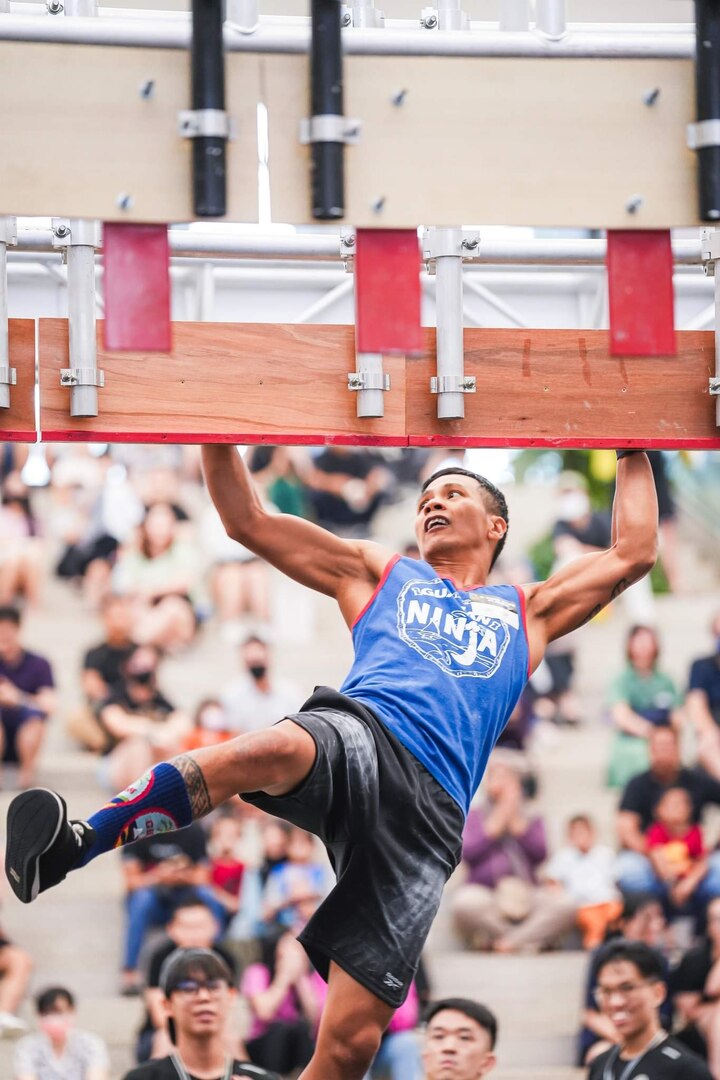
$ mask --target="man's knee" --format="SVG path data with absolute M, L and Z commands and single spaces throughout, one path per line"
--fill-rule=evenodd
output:
M 293 721 L 284 721 L 274 727 L 251 736 L 248 740 L 238 739 L 238 751 L 256 761 L 258 773 L 265 779 L 263 790 L 273 795 L 281 795 L 297 786 L 311 770 L 316 754 L 316 745 L 311 735 Z
M 371 1065 L 380 1045 L 383 1032 L 382 1027 L 374 1020 L 352 1026 L 348 1024 L 336 1026 L 324 1032 L 324 1051 L 335 1070 L 350 1080 L 360 1080 Z

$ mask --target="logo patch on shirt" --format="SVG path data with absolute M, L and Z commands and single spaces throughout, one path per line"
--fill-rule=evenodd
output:
M 519 613 L 504 601 L 497 603 L 492 595 L 482 594 L 476 599 L 453 590 L 439 579 L 434 582 L 415 578 L 404 585 L 397 599 L 397 625 L 400 638 L 425 658 L 453 677 L 489 678 L 498 670 L 510 640 L 510 627 L 519 629 Z

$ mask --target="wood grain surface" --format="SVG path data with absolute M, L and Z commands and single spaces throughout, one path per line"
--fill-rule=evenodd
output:
M 0 439 L 10 441 L 35 442 L 36 435 L 34 389 L 35 379 L 35 322 L 29 319 L 10 319 L 9 324 L 9 358 L 10 366 L 15 368 L 17 373 L 17 384 L 10 387 L 10 409 L 0 409 Z

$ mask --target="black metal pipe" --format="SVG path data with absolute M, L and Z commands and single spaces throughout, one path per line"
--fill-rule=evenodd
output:
M 720 0 L 695 0 L 697 46 L 696 44 L 696 93 L 698 122 L 713 120 L 720 121 Z M 711 145 L 698 148 L 699 192 L 700 216 L 703 221 L 717 221 L 720 217 L 720 145 Z
M 192 24 L 193 30 L 191 50 L 192 82 L 192 110 L 225 110 L 225 91 L 223 37 L 223 0 L 192 0 Z M 226 137 L 201 135 L 193 139 L 193 188 L 194 212 L 197 217 L 219 217 L 225 215 L 227 210 Z
M 343 116 L 343 73 L 341 31 L 341 5 L 339 0 L 311 0 L 311 117 L 331 115 Z M 331 220 L 344 217 L 344 144 L 340 142 L 311 142 L 312 172 L 312 214 L 316 220 Z

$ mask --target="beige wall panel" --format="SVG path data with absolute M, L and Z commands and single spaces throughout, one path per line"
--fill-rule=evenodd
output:
M 683 61 L 346 57 L 346 114 L 363 120 L 361 143 L 347 149 L 346 220 L 356 226 L 413 227 L 419 224 L 487 224 L 550 227 L 658 228 L 696 224 L 696 156 L 686 148 L 685 125 L 694 118 L 693 64 Z M 304 57 L 267 57 L 263 58 L 263 86 L 270 113 L 270 160 L 274 219 L 297 222 L 308 220 L 309 151 L 297 143 L 298 120 L 308 112 L 308 64 Z M 652 109 L 643 104 L 642 94 L 651 87 L 660 87 L 660 98 Z M 644 203 L 635 216 L 625 211 L 626 201 L 634 194 L 643 195 Z M 395 107 L 390 99 L 400 88 L 408 91 L 403 107 Z M 372 212 L 377 199 L 384 198 L 382 213 Z
M 347 373 L 355 368 L 354 327 L 259 324 L 174 323 L 171 355 L 103 353 L 102 326 L 98 325 L 98 366 L 105 371 L 105 388 L 98 392 L 99 417 L 84 419 L 70 418 L 70 392 L 59 385 L 60 368 L 68 366 L 68 337 L 66 320 L 40 320 L 40 348 L 41 425 L 45 439 L 196 443 L 213 441 L 317 443 L 373 441 L 405 443 L 405 359 L 388 357 L 384 369 L 391 374 L 392 391 L 385 395 L 385 418 L 360 422 L 356 416 L 356 395 L 347 390 Z
M 0 42 L 0 146 L 0 214 L 83 217 L 107 220 L 192 221 L 191 144 L 177 134 L 177 113 L 190 106 L 190 55 L 183 51 L 138 49 L 60 44 L 56 45 Z M 231 54 L 227 59 L 227 102 L 239 135 L 228 148 L 228 220 L 257 221 L 257 157 L 256 106 L 258 98 L 258 61 L 251 55 Z M 147 79 L 155 79 L 155 93 L 148 102 L 139 98 L 139 86 Z M 115 203 L 120 194 L 129 194 L 135 202 L 130 212 L 121 212 Z
M 465 396 L 465 420 L 438 421 L 428 380 L 435 372 L 435 334 L 429 330 L 426 357 L 407 361 L 408 429 L 411 444 L 516 446 L 541 445 L 615 445 L 634 439 L 642 446 L 720 448 L 720 430 L 715 423 L 715 399 L 709 395 L 709 378 L 714 372 L 714 334 L 709 332 L 678 332 L 678 356 L 651 358 L 617 358 L 609 356 L 609 336 L 606 331 L 469 329 L 464 334 L 465 372 L 477 378 L 477 393 Z
M 9 364 L 16 369 L 17 384 L 10 387 L 10 407 L 0 409 L 0 441 L 13 441 L 34 442 L 36 438 L 34 393 L 35 377 L 35 322 L 29 319 L 10 319 L 9 324 Z

